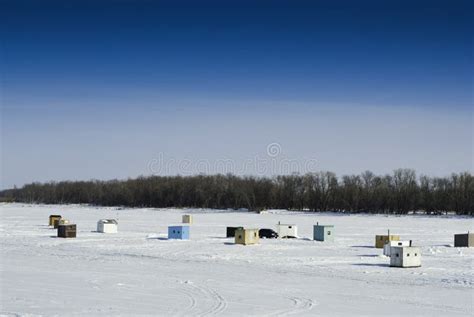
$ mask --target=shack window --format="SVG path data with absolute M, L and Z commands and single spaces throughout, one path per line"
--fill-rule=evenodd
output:
M 331 231 L 329 231 L 328 230 L 327 235 L 331 235 Z

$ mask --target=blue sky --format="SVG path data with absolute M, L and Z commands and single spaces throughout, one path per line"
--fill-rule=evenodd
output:
M 344 173 L 358 173 L 367 169 L 386 174 L 399 167 L 415 168 L 420 174 L 441 175 L 473 169 L 472 64 L 472 31 L 473 6 L 471 1 L 239 1 L 200 2 L 174 1 L 19 1 L 1 1 L 1 18 L 2 189 L 34 181 L 99 178 L 103 179 L 132 177 L 151 174 L 149 162 L 162 155 L 169 160 L 190 161 L 195 168 L 199 162 L 231 159 L 240 167 L 250 158 L 265 157 L 267 144 L 278 143 L 282 150 L 280 158 L 301 162 L 314 159 L 319 163 L 315 168 Z M 203 172 L 198 168 L 183 170 L 176 166 L 166 170 L 167 174 Z M 246 168 L 242 174 L 261 174 L 253 168 Z

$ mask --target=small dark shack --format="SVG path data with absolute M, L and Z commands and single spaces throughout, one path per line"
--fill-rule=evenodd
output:
M 465 234 L 455 234 L 454 237 L 454 246 L 457 247 L 474 247 L 474 234 L 469 232 Z
M 75 238 L 76 236 L 76 225 L 74 224 L 62 224 L 58 226 L 58 237 L 67 238 Z
M 227 227 L 226 232 L 226 237 L 235 237 L 235 231 L 238 229 L 243 229 L 243 227 Z

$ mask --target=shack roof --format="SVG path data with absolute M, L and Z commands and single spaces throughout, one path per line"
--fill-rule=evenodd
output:
M 100 219 L 99 221 L 100 223 L 109 224 L 118 224 L 117 220 L 113 219 Z

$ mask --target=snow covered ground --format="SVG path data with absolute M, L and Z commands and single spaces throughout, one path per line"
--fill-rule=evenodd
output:
M 474 231 L 473 219 L 457 217 L 342 215 L 323 213 L 301 213 L 277 211 L 265 214 L 204 210 L 99 208 L 80 206 L 60 206 L 1 204 L 0 243 L 1 259 L 0 316 L 159 315 L 165 316 L 174 315 L 188 316 L 221 315 L 239 316 L 246 315 L 281 316 L 290 315 L 339 315 L 472 316 L 474 297 L 474 248 L 453 248 L 453 234 Z M 375 234 L 385 234 L 387 229 L 405 239 L 412 239 L 415 245 L 422 247 L 422 267 L 413 269 L 390 268 L 389 259 L 381 255 L 383 250 L 373 248 Z M 300 239 L 286 240 L 261 240 L 260 245 L 250 246 L 233 245 L 233 239 L 225 238 L 225 226 L 241 226 L 273 229 L 278 221 L 297 224 Z M 56 238 L 56 230 L 47 227 L 48 215 L 58 213 L 78 225 L 78 237 L 74 239 Z M 192 213 L 194 217 L 190 241 L 166 240 L 168 224 L 180 224 L 182 213 Z M 312 242 L 312 226 L 317 223 L 335 225 L 336 239 L 334 243 Z M 119 218 L 119 234 L 94 233 L 99 218 Z

